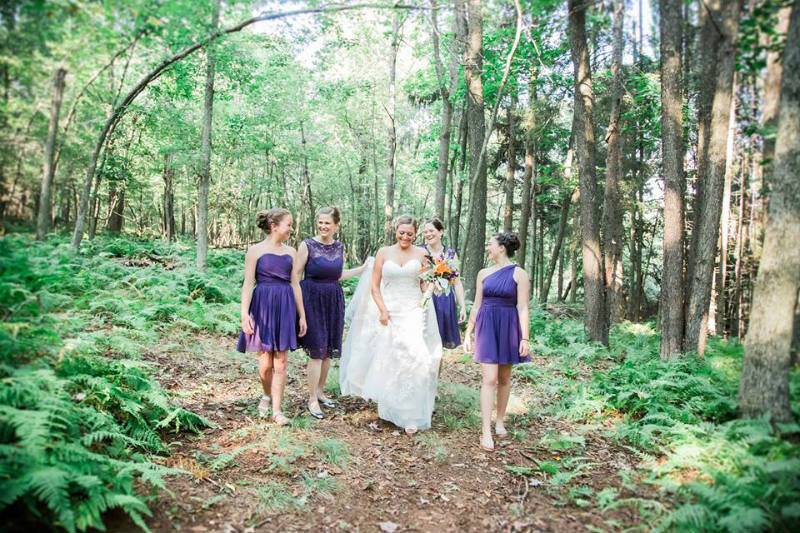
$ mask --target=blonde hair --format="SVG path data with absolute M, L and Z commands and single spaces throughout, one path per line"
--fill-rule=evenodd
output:
M 393 223 L 393 227 L 396 232 L 400 225 L 410 224 L 414 227 L 415 233 L 418 229 L 418 222 L 416 218 L 412 216 L 408 215 L 401 215 L 396 217 Z
M 327 215 L 332 217 L 334 223 L 338 225 L 340 222 L 340 211 L 338 207 L 332 206 L 328 206 L 326 207 L 322 207 L 318 209 L 316 215 L 316 219 L 318 220 L 320 215 Z

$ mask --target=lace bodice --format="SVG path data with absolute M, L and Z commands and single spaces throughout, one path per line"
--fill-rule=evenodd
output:
M 312 238 L 305 240 L 308 250 L 308 258 L 305 269 L 305 279 L 311 279 L 329 281 L 335 281 L 339 279 L 343 269 L 343 257 L 344 247 L 340 241 L 335 241 L 329 244 L 324 244 Z
M 419 306 L 421 294 L 418 275 L 422 263 L 417 259 L 411 259 L 402 265 L 387 259 L 383 263 L 381 292 L 385 303 L 390 312 L 406 311 Z

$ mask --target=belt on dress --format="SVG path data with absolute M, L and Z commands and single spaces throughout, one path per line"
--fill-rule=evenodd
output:
M 257 281 L 256 285 L 288 285 L 292 284 L 290 282 L 286 280 L 270 279 L 265 279 L 267 280 L 263 280 Z
M 507 298 L 495 297 L 484 297 L 481 303 L 482 306 L 493 307 L 505 307 L 516 308 L 516 303 L 515 303 Z

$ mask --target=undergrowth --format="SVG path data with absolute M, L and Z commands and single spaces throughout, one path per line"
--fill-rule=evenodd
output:
M 65 237 L 36 242 L 24 234 L 0 238 L 0 418 L 0 511 L 5 518 L 21 516 L 71 531 L 104 528 L 103 513 L 111 508 L 122 508 L 142 529 L 147 529 L 143 517 L 149 514 L 147 489 L 165 489 L 163 476 L 179 471 L 159 465 L 159 455 L 167 453 L 166 432 L 195 431 L 209 424 L 202 418 L 173 404 L 152 376 L 153 372 L 140 355 L 175 326 L 192 330 L 231 333 L 236 323 L 236 290 L 228 280 L 239 276 L 240 260 L 235 253 L 211 253 L 208 274 L 196 275 L 189 247 L 123 239 L 98 238 L 83 247 L 79 256 L 70 255 Z
M 535 381 L 547 400 L 533 404 L 532 410 L 593 427 L 605 420 L 606 436 L 633 448 L 642 458 L 647 481 L 666 499 L 675 503 L 668 509 L 655 502 L 650 507 L 659 511 L 644 513 L 654 529 L 665 531 L 796 531 L 800 526 L 800 426 L 792 424 L 774 426 L 763 420 L 739 419 L 737 399 L 743 349 L 738 342 L 711 338 L 704 360 L 692 355 L 669 363 L 659 360 L 659 337 L 653 325 L 625 323 L 613 327 L 609 349 L 585 341 L 581 322 L 574 320 L 553 320 L 534 308 L 530 328 L 535 337 L 534 352 L 549 359 L 547 368 L 520 365 L 516 372 L 520 378 Z M 792 405 L 796 415 L 800 401 L 800 373 L 795 369 L 791 376 Z M 549 447 L 580 441 L 580 436 L 547 436 Z M 596 505 L 611 507 L 616 497 L 608 491 L 597 493 Z M 577 503 L 586 496 L 575 486 L 569 492 Z

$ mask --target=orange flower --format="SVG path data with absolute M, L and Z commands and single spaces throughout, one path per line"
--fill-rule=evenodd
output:
M 446 262 L 442 261 L 437 261 L 437 263 L 434 272 L 437 274 L 444 274 L 452 272 L 446 263 Z

